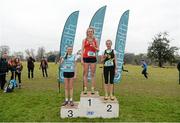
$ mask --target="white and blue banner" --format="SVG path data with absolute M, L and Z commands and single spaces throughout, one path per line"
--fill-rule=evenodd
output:
M 99 10 L 98 9 L 91 20 L 89 27 L 93 27 L 95 30 L 95 36 L 98 41 L 98 44 L 100 44 L 101 37 L 103 26 L 105 14 L 106 8 L 106 6 L 101 7 Z
M 73 48 L 75 36 L 76 32 L 77 24 L 79 13 L 79 11 L 76 11 L 74 12 L 70 15 L 66 21 L 66 23 L 65 23 L 61 38 L 60 45 L 60 51 L 59 56 L 61 57 L 65 55 L 67 47 L 70 46 L 72 46 Z M 62 65 L 60 66 L 59 67 L 59 82 L 63 82 L 64 81 L 63 74 L 63 69 Z
M 129 10 L 128 10 L 124 12 L 120 19 L 117 31 L 115 43 L 115 47 L 114 49 L 116 50 L 117 54 L 116 53 L 117 61 L 117 74 L 116 74 L 114 79 L 114 83 L 119 83 L 121 79 L 122 71 L 122 66 L 124 62 L 124 55 L 125 49 L 126 39 L 128 26 L 129 14 Z

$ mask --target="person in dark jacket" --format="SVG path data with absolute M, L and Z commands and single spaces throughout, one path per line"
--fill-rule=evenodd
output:
M 48 65 L 48 63 L 46 59 L 44 58 L 46 57 L 43 57 L 40 64 L 40 68 L 38 69 L 42 69 L 42 72 L 44 78 L 46 73 L 46 77 L 48 77 L 47 71 Z M 44 73 L 45 73 L 45 74 L 44 75 Z
M 4 88 L 4 86 L 6 82 L 6 74 L 8 71 L 8 63 L 6 59 L 7 59 L 7 53 L 4 53 L 0 59 L 0 84 L 2 91 Z
M 28 75 L 29 80 L 30 79 L 30 75 L 31 73 L 31 78 L 34 78 L 34 73 L 33 75 L 34 71 L 34 65 L 35 59 L 30 56 L 27 61 Z
M 179 72 L 179 85 L 180 83 L 180 60 L 177 66 L 177 68 Z

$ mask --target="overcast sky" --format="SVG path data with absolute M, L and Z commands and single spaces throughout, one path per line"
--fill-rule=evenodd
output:
M 9 45 L 11 49 L 11 52 L 18 51 L 23 51 L 32 48 L 36 49 L 41 46 L 45 47 L 46 51 L 58 51 L 62 32 L 65 22 L 68 16 L 73 12 L 77 10 L 80 10 L 79 16 L 75 40 L 74 52 L 80 48 L 82 41 L 85 37 L 85 33 L 88 26 L 92 17 L 97 10 L 102 6 L 107 5 L 106 13 L 104 23 L 103 31 L 101 39 L 100 49 L 103 50 L 105 49 L 105 40 L 110 39 L 114 42 L 119 21 L 120 18 L 124 11 L 130 10 L 129 24 L 126 43 L 126 52 L 137 53 L 146 53 L 148 45 L 152 40 L 153 36 L 159 32 L 168 31 L 170 36 L 169 38 L 173 39 L 170 45 L 180 47 L 180 0 L 0 0 L 0 45 Z

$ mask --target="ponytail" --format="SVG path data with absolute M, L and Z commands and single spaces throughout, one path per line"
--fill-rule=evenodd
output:
M 64 59 L 67 59 L 68 54 L 67 51 Z

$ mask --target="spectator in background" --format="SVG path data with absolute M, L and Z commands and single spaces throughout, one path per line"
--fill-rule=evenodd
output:
M 34 79 L 34 65 L 35 59 L 30 56 L 27 61 L 28 75 L 29 80 L 30 78 L 30 74 L 32 79 L 33 77 Z
M 46 59 L 44 58 L 46 57 L 43 57 L 40 64 L 40 68 L 38 69 L 42 69 L 43 78 L 44 76 L 45 78 L 44 72 L 46 75 L 47 78 L 48 76 L 47 72 L 48 64 L 48 63 Z
M 15 78 L 15 71 L 16 71 L 15 58 L 13 56 L 8 62 L 9 69 L 11 72 L 11 76 L 10 80 L 16 79 Z
M 122 71 L 127 72 L 129 71 L 125 69 L 124 70 L 124 65 L 122 65 Z
M 7 53 L 4 53 L 0 59 L 0 84 L 2 91 L 4 88 L 4 86 L 6 82 L 6 74 L 8 71 L 8 66 L 7 57 Z
M 147 70 L 147 65 L 145 61 L 146 60 L 142 60 L 142 65 L 143 69 L 142 74 L 146 77 L 144 78 L 148 79 L 147 73 L 148 75 Z
M 179 85 L 180 83 L 180 60 L 177 66 L 177 68 L 179 72 Z
M 15 81 L 17 76 L 18 78 L 18 83 L 19 81 L 18 87 L 21 88 L 21 72 L 23 68 L 23 67 L 22 63 L 21 63 L 19 58 L 15 58 L 15 64 L 16 68 L 15 77 Z

